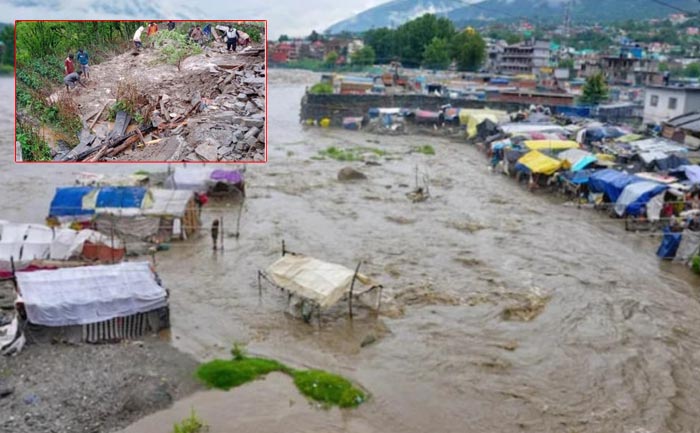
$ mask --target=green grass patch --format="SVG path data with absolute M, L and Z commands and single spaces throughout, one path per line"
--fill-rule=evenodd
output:
M 371 153 L 381 156 L 385 156 L 387 152 L 380 149 L 368 147 L 355 147 L 342 149 L 331 146 L 318 152 L 321 156 L 331 158 L 340 161 L 357 161 L 362 160 L 362 154 Z
M 353 386 L 351 382 L 340 376 L 330 373 L 318 370 L 308 370 L 304 371 L 298 371 L 293 374 L 294 382 L 301 393 L 312 399 L 328 405 L 336 405 L 344 408 L 351 407 L 356 407 L 360 404 L 365 401 L 366 397 L 362 391 Z
M 423 145 L 425 146 L 421 146 L 414 149 L 415 152 L 424 154 L 425 155 L 435 155 L 435 151 L 433 147 L 429 145 Z
M 14 66 L 9 64 L 0 64 L 0 75 L 9 75 L 13 74 L 14 70 Z
M 198 417 L 193 408 L 189 417 L 185 419 L 178 423 L 174 424 L 173 433 L 203 433 L 209 430 L 208 426 Z
M 691 261 L 691 268 L 696 274 L 700 274 L 700 255 L 697 255 L 693 257 Z
M 270 359 L 246 356 L 242 346 L 235 345 L 231 352 L 233 357 L 229 360 L 217 359 L 200 365 L 196 373 L 197 378 L 210 387 L 225 390 L 245 384 L 272 372 L 279 372 L 290 376 L 301 393 L 311 399 L 320 402 L 326 407 L 337 406 L 344 408 L 356 407 L 367 399 L 366 395 L 348 380 L 338 375 L 319 370 L 295 370 L 277 361 Z
M 48 144 L 35 128 L 30 125 L 19 122 L 17 124 L 17 133 L 16 137 L 21 147 L 23 161 L 52 161 L 51 150 Z

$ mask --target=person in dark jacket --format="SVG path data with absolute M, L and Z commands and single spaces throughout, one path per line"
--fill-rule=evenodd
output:
M 238 37 L 237 30 L 231 26 L 230 25 L 226 33 L 226 35 L 227 51 L 231 51 L 235 52 L 236 51 L 237 39 Z
M 172 31 L 174 30 L 176 25 L 175 22 L 171 21 L 169 21 L 167 25 L 167 29 L 170 31 Z
M 219 227 L 220 223 L 218 219 L 215 219 L 212 224 L 211 230 L 211 234 L 213 243 L 213 250 L 217 250 L 219 231 Z

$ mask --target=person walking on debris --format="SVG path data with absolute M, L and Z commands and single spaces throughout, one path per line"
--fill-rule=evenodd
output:
M 229 26 L 226 35 L 227 51 L 231 51 L 235 52 L 236 51 L 237 39 L 237 31 L 233 26 Z
M 196 26 L 192 32 L 191 35 L 191 39 L 195 42 L 199 44 L 201 44 L 202 38 L 203 38 L 203 34 L 201 29 L 200 26 Z
M 211 234 L 213 243 L 213 250 L 217 250 L 217 244 L 219 233 L 219 224 L 220 224 L 218 219 L 215 219 L 212 224 L 211 230 Z
M 134 35 L 133 40 L 135 47 L 138 50 L 142 48 L 141 35 L 144 30 L 144 26 L 140 26 L 136 31 Z
M 167 25 L 167 29 L 170 31 L 172 31 L 174 30 L 176 25 L 175 22 L 171 21 L 169 21 Z
M 74 58 L 73 54 L 68 54 L 68 57 L 65 59 L 64 64 L 64 76 L 67 76 L 75 72 L 74 64 L 73 60 Z
M 147 32 L 147 36 L 151 36 L 156 34 L 158 30 L 158 26 L 155 22 L 151 22 L 149 25 Z
M 86 51 L 85 52 L 82 48 L 78 50 L 77 57 L 78 62 L 80 65 L 80 69 L 85 76 L 86 79 L 89 79 L 89 57 Z
M 66 86 L 66 91 L 70 93 L 70 88 L 74 88 L 77 84 L 85 88 L 86 87 L 80 80 L 80 76 L 81 76 L 83 72 L 82 71 L 78 71 L 70 74 L 64 77 L 64 82 Z

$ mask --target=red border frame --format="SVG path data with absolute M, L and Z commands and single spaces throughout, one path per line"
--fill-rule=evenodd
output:
M 268 163 L 269 142 L 268 125 L 268 101 L 269 91 L 268 74 L 269 70 L 268 57 L 268 19 L 247 19 L 243 20 L 223 19 L 194 19 L 182 20 L 152 19 L 96 20 L 74 20 L 14 20 L 14 27 L 14 108 L 15 112 L 14 133 L 14 164 L 102 164 L 211 164 L 223 164 L 227 165 L 236 164 L 264 164 Z M 17 54 L 17 23 L 26 22 L 116 22 L 166 22 L 170 21 L 177 22 L 199 22 L 203 21 L 222 22 L 265 22 L 264 45 L 265 49 L 265 161 L 102 161 L 96 162 L 74 161 L 17 161 L 17 62 L 16 58 Z

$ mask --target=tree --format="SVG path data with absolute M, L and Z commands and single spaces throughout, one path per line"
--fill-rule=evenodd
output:
M 366 46 L 354 52 L 351 56 L 352 65 L 353 64 L 364 66 L 373 65 L 376 57 L 374 49 L 370 46 Z
M 0 33 L 0 39 L 4 44 L 4 50 L 2 53 L 2 58 L 0 61 L 0 63 L 9 65 L 13 64 L 14 60 L 14 27 L 11 25 L 6 25 Z
M 371 46 L 375 51 L 377 63 L 389 63 L 399 54 L 396 48 L 395 39 L 396 31 L 386 28 L 368 30 L 364 35 L 364 41 L 365 45 Z
M 580 101 L 585 104 L 597 105 L 607 100 L 608 98 L 608 87 L 602 74 L 598 73 L 586 79 L 586 81 L 583 87 L 582 94 Z
M 423 58 L 423 64 L 426 68 L 433 69 L 446 69 L 449 65 L 451 60 L 449 54 L 447 40 L 435 37 L 425 48 Z
M 404 65 L 410 67 L 416 67 L 422 64 L 425 47 L 435 37 L 447 40 L 451 40 L 455 32 L 453 23 L 448 18 L 438 18 L 434 15 L 426 14 L 418 18 L 408 22 L 402 25 L 396 29 L 395 40 L 395 44 L 398 56 Z
M 339 54 L 335 51 L 331 51 L 325 56 L 324 63 L 327 65 L 331 66 L 335 65 L 339 57 Z
M 468 28 L 453 37 L 450 46 L 450 56 L 456 60 L 458 69 L 462 71 L 468 71 L 472 72 L 477 71 L 485 59 L 486 55 L 486 44 L 478 32 L 471 28 Z
M 289 36 L 285 34 L 279 35 L 278 42 L 285 42 L 290 40 Z
M 309 36 L 306 38 L 311 42 L 315 42 L 321 39 L 321 37 L 314 29 Z
M 683 72 L 685 76 L 692 78 L 700 78 L 700 63 L 696 62 L 694 62 L 685 67 L 684 71 Z

